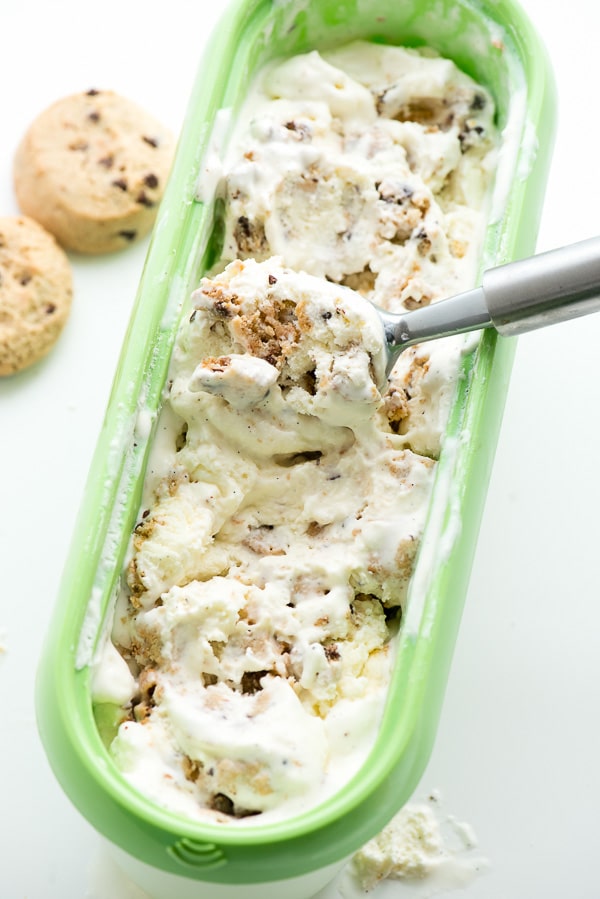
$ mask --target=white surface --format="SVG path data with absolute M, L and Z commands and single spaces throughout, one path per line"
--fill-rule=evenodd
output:
M 597 869 L 600 787 L 597 761 L 600 748 L 600 607 L 596 573 L 599 538 L 600 481 L 595 452 L 600 440 L 600 316 L 521 338 L 469 593 L 434 753 L 416 796 L 440 790 L 446 811 L 471 824 L 479 839 L 479 852 L 489 859 L 490 869 L 463 892 L 471 899 L 520 899 L 526 897 L 596 899 L 600 894 Z M 47 625 L 145 253 L 145 244 L 105 259 L 73 260 L 76 292 L 72 317 L 58 347 L 41 366 L 0 382 L 0 645 L 0 705 L 4 712 L 0 733 L 0 896 L 4 899 L 124 899 L 134 895 L 104 861 L 96 835 L 72 808 L 51 775 L 37 736 L 33 712 L 33 681 L 38 652 Z M 167 4 L 106 1 L 87 9 L 73 0 L 51 4 L 21 2 L 1 4 L 2 153 L 0 159 L 0 215 L 17 213 L 11 186 L 11 158 L 23 129 L 44 106 L 64 94 L 93 87 L 111 87 L 133 98 L 178 131 L 203 44 L 222 6 L 207 0 L 172 0 Z M 559 89 L 560 125 L 538 247 L 544 250 L 598 233 L 598 114 L 600 6 L 593 0 L 571 0 L 569 5 L 522 0 L 552 54 Z M 380 892 L 393 898 L 412 894 L 393 883 Z

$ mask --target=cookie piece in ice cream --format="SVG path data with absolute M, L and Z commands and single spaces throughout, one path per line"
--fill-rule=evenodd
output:
M 51 235 L 33 220 L 26 217 L 0 217 L 0 376 L 12 374 L 32 364 L 45 355 L 57 340 L 68 317 L 72 298 L 72 275 L 67 257 Z
M 151 116 L 129 100 L 113 92 L 93 90 L 65 97 L 44 110 L 31 125 L 18 147 L 14 162 L 14 178 L 17 197 L 22 212 L 40 222 L 65 248 L 83 253 L 98 254 L 121 249 L 147 233 L 154 222 L 172 160 L 173 140 L 169 132 Z
M 193 394 L 202 391 L 223 396 L 236 409 L 249 408 L 264 399 L 277 380 L 284 386 L 294 385 L 296 389 L 286 397 L 300 414 L 316 415 L 328 423 L 346 424 L 344 417 L 350 415 L 352 424 L 361 415 L 369 417 L 380 401 L 378 386 L 385 381 L 387 350 L 382 322 L 373 305 L 351 289 L 284 266 L 280 258 L 273 257 L 260 263 L 251 259 L 231 262 L 223 272 L 212 279 L 205 279 L 192 298 L 198 318 L 196 324 L 214 353 L 203 358 L 188 383 Z M 227 336 L 224 341 L 213 333 L 216 321 Z

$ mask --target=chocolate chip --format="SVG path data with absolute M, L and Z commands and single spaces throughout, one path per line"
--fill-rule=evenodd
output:
M 472 146 L 474 142 L 471 136 L 474 134 L 480 137 L 485 134 L 485 130 L 483 126 L 478 124 L 473 118 L 465 122 L 463 130 L 459 133 L 458 137 L 462 152 L 464 152 Z
M 223 300 L 219 299 L 215 300 L 213 308 L 215 315 L 219 316 L 223 318 L 227 318 L 231 317 L 232 313 L 231 307 Z
M 56 305 L 54 304 L 48 304 L 45 310 L 46 314 L 51 314 L 55 312 L 56 310 Z
M 123 178 L 119 178 L 112 181 L 112 185 L 118 188 L 123 191 L 127 191 L 128 185 L 127 180 Z
M 137 234 L 137 230 L 122 230 L 118 232 L 118 235 L 122 237 L 126 240 L 130 242 L 136 238 Z
M 159 181 L 158 177 L 154 173 L 150 173 L 144 177 L 144 183 L 148 188 L 154 189 L 158 187 Z
M 475 93 L 472 101 L 470 107 L 471 110 L 481 110 L 485 108 L 486 104 L 486 99 L 484 95 L 477 93 Z
M 329 311 L 324 311 L 321 316 L 323 320 L 328 320 L 332 318 L 332 313 Z
M 20 277 L 19 282 L 22 286 L 27 286 L 25 285 L 29 284 L 32 279 L 32 277 L 31 273 L 26 272 Z
M 273 285 L 277 283 L 277 279 L 274 275 L 270 274 L 268 277 L 268 281 L 270 285 Z
M 238 219 L 234 231 L 234 238 L 238 246 L 240 253 L 248 255 L 255 255 L 257 251 L 266 247 L 267 243 L 263 224 L 259 221 L 250 221 L 247 216 L 242 215 Z
M 152 208 L 155 204 L 147 195 L 144 191 L 140 191 L 136 197 L 136 202 L 148 208 Z
M 100 93 L 97 89 L 91 88 L 86 93 L 87 96 L 96 96 Z
M 393 182 L 376 182 L 375 185 L 381 199 L 387 203 L 396 203 L 401 206 L 406 200 L 410 200 L 415 191 L 409 186 L 400 184 Z
M 250 222 L 247 216 L 242 215 L 238 219 L 238 227 L 240 234 L 245 237 L 249 237 L 251 233 L 251 229 Z
M 324 646 L 324 651 L 326 658 L 330 661 L 338 661 L 341 657 L 337 644 L 332 643 Z
M 95 123 L 99 122 L 101 117 L 100 118 L 100 114 L 96 111 L 93 111 L 88 114 L 87 118 L 91 121 Z
M 98 160 L 98 164 L 102 166 L 107 169 L 113 168 L 114 160 L 114 156 L 110 154 Z
M 158 138 L 143 135 L 142 140 L 154 148 L 156 148 L 159 146 L 159 142 Z
M 294 121 L 287 121 L 284 126 L 287 130 L 293 132 L 297 135 L 300 140 L 303 140 L 310 135 L 309 129 L 305 124 L 301 123 L 297 123 Z
M 227 815 L 234 816 L 234 805 L 232 800 L 226 795 L 221 793 L 217 793 L 212 798 L 208 804 L 211 809 L 221 812 Z
M 244 672 L 241 679 L 241 689 L 244 694 L 253 694 L 262 690 L 261 679 L 268 673 L 265 669 L 260 671 L 252 671 Z
M 417 250 L 421 256 L 425 256 L 430 251 L 432 246 L 432 242 L 427 233 L 424 229 L 420 229 L 415 238 L 419 241 L 417 246 Z

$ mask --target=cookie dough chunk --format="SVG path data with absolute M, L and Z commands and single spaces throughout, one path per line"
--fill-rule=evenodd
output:
M 130 101 L 110 91 L 90 90 L 58 100 L 38 116 L 25 135 L 17 151 L 14 163 L 15 188 L 21 211 L 35 219 L 54 235 L 65 248 L 83 253 L 100 254 L 121 249 L 147 233 L 154 222 L 172 160 L 174 142 L 168 131 L 153 118 Z
M 66 255 L 50 234 L 34 221 L 25 217 L 0 217 L 0 375 L 10 375 L 32 364 L 47 353 L 59 337 L 70 311 L 72 295 L 72 279 L 70 266 Z

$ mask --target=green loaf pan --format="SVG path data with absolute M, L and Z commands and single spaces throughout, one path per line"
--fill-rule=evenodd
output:
M 464 599 L 512 364 L 515 343 L 486 331 L 464 362 L 397 647 L 396 663 L 380 732 L 364 767 L 343 789 L 316 808 L 276 824 L 211 824 L 194 822 L 158 806 L 131 787 L 115 767 L 100 733 L 115 725 L 114 707 L 92 707 L 90 685 L 94 653 L 108 626 L 129 537 L 138 513 L 144 471 L 178 322 L 187 299 L 214 256 L 215 230 L 214 172 L 253 72 L 270 59 L 316 48 L 327 48 L 358 38 L 403 45 L 431 45 L 489 88 L 496 102 L 503 139 L 482 262 L 484 268 L 533 253 L 554 132 L 554 88 L 548 61 L 540 40 L 518 4 L 506 0 L 234 0 L 209 42 L 193 92 L 168 187 L 159 213 L 105 419 L 94 456 L 56 606 L 38 670 L 37 711 L 40 734 L 55 775 L 74 804 L 109 843 L 134 879 L 157 897 L 307 897 L 319 890 L 358 847 L 378 832 L 410 797 L 427 763 L 433 743 Z

